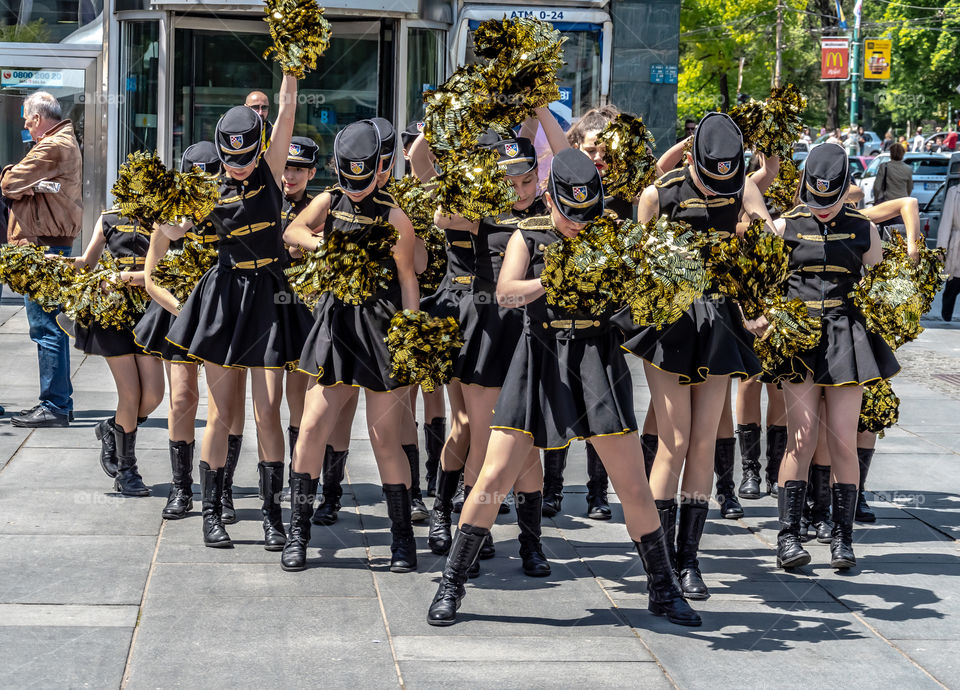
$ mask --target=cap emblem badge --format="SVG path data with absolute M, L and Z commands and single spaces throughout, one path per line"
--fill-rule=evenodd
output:
M 416 124 L 416 128 L 418 132 L 422 132 L 424 131 L 425 123 L 422 121 L 418 121 Z
M 818 192 L 824 193 L 829 190 L 829 180 L 817 178 L 816 183 L 816 188 Z
M 359 174 L 363 172 L 364 166 L 363 162 L 351 161 L 350 164 L 350 169 L 353 174 Z
M 587 197 L 587 186 L 572 186 L 572 192 L 573 198 L 578 202 L 583 202 Z
M 235 149 L 240 149 L 243 145 L 243 135 L 230 135 L 230 145 Z
M 510 157 L 516 157 L 519 152 L 519 148 L 518 144 L 514 143 L 509 143 L 505 145 L 505 153 Z
M 717 169 L 719 174 L 724 175 L 730 172 L 731 166 L 731 161 L 722 161 L 718 163 Z
M 289 147 L 289 154 L 293 156 L 299 156 L 301 153 L 301 145 L 292 143 Z

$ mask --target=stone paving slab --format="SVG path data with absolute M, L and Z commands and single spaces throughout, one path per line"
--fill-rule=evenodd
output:
M 468 686 L 474 688 L 505 688 L 523 690 L 541 685 L 548 679 L 551 688 L 582 688 L 587 684 L 593 687 L 619 687 L 670 688 L 670 683 L 664 678 L 662 670 L 655 664 L 640 662 L 606 662 L 600 663 L 578 662 L 489 662 L 460 660 L 456 662 L 439 663 L 435 662 L 401 662 L 400 667 L 406 687 L 411 689 Z
M 127 653 L 134 627 L 86 627 L 33 625 L 28 628 L 0 625 L 0 643 L 5 661 L 0 666 L 0 686 L 7 688 L 116 688 L 121 685 Z

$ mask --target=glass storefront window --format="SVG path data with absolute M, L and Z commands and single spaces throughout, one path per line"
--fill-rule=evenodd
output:
M 264 33 L 221 32 L 195 29 L 177 29 L 175 35 L 174 134 L 174 158 L 178 161 L 185 147 L 200 140 L 212 140 L 218 118 L 230 107 L 243 103 L 247 94 L 254 89 L 266 92 L 270 102 L 269 120 L 276 116 L 281 73 L 274 62 L 262 59 L 263 52 L 270 44 L 270 37 Z M 299 85 L 295 135 L 312 137 L 320 147 L 320 164 L 310 189 L 319 189 L 335 182 L 329 166 L 334 136 L 339 129 L 354 120 L 377 116 L 380 54 L 380 22 L 335 23 L 330 47 L 313 71 Z
M 122 49 L 120 57 L 120 86 L 122 96 L 120 100 L 120 162 L 125 161 L 128 154 L 138 150 L 153 151 L 157 148 L 158 106 L 159 23 L 154 21 L 122 22 Z
M 103 41 L 93 32 L 84 31 L 102 22 L 103 0 L 13 0 L 0 3 L 0 42 L 56 43 L 61 42 L 86 43 Z
M 401 127 L 412 121 L 422 119 L 424 114 L 423 95 L 425 91 L 435 89 L 442 79 L 443 39 L 443 32 L 431 29 L 415 29 L 409 29 L 408 40 L 407 100 L 406 123 L 400 123 Z

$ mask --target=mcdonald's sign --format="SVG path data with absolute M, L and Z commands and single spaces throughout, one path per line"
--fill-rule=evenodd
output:
M 850 75 L 849 54 L 849 39 L 845 37 L 833 37 L 821 39 L 821 81 L 843 81 L 848 80 Z

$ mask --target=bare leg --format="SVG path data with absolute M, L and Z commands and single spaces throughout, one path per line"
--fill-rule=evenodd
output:
M 141 384 L 137 365 L 134 354 L 123 356 L 106 358 L 110 370 L 114 380 L 118 396 L 118 402 L 115 415 L 115 424 L 127 432 L 133 432 L 137 427 L 137 420 L 141 397 Z
M 258 455 L 261 462 L 282 463 L 285 458 L 283 429 L 280 414 L 280 406 L 283 393 L 284 370 L 255 368 L 250 370 L 258 445 Z
M 464 486 L 475 486 L 476 478 L 487 455 L 487 447 L 491 432 L 490 427 L 493 416 L 493 410 L 500 392 L 500 388 L 488 388 L 475 385 L 462 386 L 470 430 L 469 450 L 464 473 Z
M 147 355 L 136 355 L 135 357 L 140 383 L 141 393 L 138 413 L 138 417 L 147 417 L 158 407 L 163 400 L 165 389 L 164 375 L 162 361 L 155 357 Z
M 171 441 L 181 441 L 189 443 L 194 441 L 196 416 L 199 402 L 198 375 L 199 365 L 175 362 L 165 362 L 169 380 L 170 402 L 168 417 L 168 433 Z
M 207 363 L 204 368 L 208 390 L 208 402 L 207 421 L 200 455 L 212 471 L 225 466 L 227 453 L 227 436 L 231 433 L 239 403 L 237 399 L 240 388 L 239 381 L 243 378 L 244 371 Z

